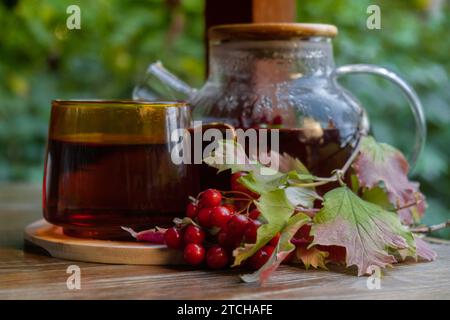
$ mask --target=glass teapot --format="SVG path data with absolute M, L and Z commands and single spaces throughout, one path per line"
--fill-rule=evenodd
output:
M 381 76 L 398 85 L 405 94 L 415 118 L 416 126 L 415 148 L 410 161 L 414 165 L 424 145 L 426 129 L 422 106 L 414 90 L 396 74 L 382 67 L 362 64 L 335 67 L 333 56 L 332 40 L 337 34 L 337 29 L 334 25 L 293 23 L 240 24 L 216 26 L 209 30 L 209 74 L 206 82 L 201 89 L 194 89 L 170 73 L 158 62 L 149 66 L 146 77 L 142 83 L 134 88 L 133 99 L 151 100 L 167 98 L 188 100 L 193 107 L 193 120 L 201 120 L 205 123 L 225 123 L 238 128 L 276 128 L 280 130 L 281 151 L 297 155 L 315 174 L 326 173 L 343 165 L 359 137 L 369 132 L 369 123 L 365 111 L 355 97 L 336 82 L 340 76 L 355 73 L 367 73 Z M 325 172 L 317 172 L 314 167 L 325 167 Z

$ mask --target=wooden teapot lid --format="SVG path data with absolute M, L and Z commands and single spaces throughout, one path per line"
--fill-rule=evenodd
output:
M 316 36 L 333 37 L 337 35 L 338 31 L 336 26 L 328 24 L 302 23 L 250 23 L 246 24 L 232 24 L 215 26 L 209 29 L 209 39 L 218 41 L 233 40 L 271 40 L 286 39 Z

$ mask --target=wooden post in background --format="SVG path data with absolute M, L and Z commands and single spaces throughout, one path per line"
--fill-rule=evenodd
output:
M 212 26 L 222 24 L 242 23 L 283 22 L 294 22 L 296 17 L 296 0 L 205 0 L 205 30 Z
M 205 33 L 204 37 L 206 57 L 205 61 L 207 70 L 208 62 L 208 43 L 207 30 L 213 26 L 222 24 L 245 23 L 281 22 L 295 22 L 296 16 L 296 0 L 205 0 Z

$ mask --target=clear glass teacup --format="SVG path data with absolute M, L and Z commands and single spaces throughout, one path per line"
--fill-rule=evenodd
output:
M 73 236 L 107 239 L 118 238 L 127 235 L 120 227 L 125 226 L 139 229 L 157 226 L 163 227 L 172 223 L 173 218 L 183 213 L 189 194 L 195 194 L 198 187 L 198 181 L 193 167 L 183 163 L 179 164 L 174 163 L 171 158 L 171 151 L 176 142 L 171 140 L 171 134 L 174 130 L 190 128 L 191 122 L 190 108 L 186 103 L 180 102 L 95 101 L 65 101 L 57 100 L 52 102 L 52 107 L 46 156 L 43 193 L 43 209 L 45 219 L 53 224 L 62 226 L 65 234 Z

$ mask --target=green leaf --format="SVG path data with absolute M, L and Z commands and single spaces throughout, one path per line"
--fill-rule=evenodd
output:
M 358 178 L 355 174 L 352 174 L 350 177 L 350 185 L 353 192 L 357 193 L 360 187 L 359 183 Z
M 298 159 L 292 157 L 287 154 L 277 155 L 281 168 L 291 170 L 284 173 L 279 172 L 271 168 L 262 165 L 256 161 L 251 161 L 246 155 L 245 151 L 240 144 L 232 140 L 220 140 L 216 149 L 204 161 L 209 165 L 218 169 L 219 172 L 226 170 L 231 170 L 232 172 L 243 171 L 249 172 L 248 174 L 239 178 L 240 183 L 250 190 L 261 195 L 275 190 L 283 188 L 293 183 L 309 183 L 313 181 L 314 177 Z M 295 206 L 301 206 L 307 208 L 312 207 L 315 199 L 320 199 L 314 188 L 290 187 L 286 191 L 290 201 Z
M 295 184 L 309 183 L 314 181 L 316 178 L 314 175 L 310 174 L 301 174 L 295 171 L 292 171 L 287 174 L 288 175 L 288 179 L 290 183 Z
M 314 239 L 310 247 L 314 245 L 334 245 L 346 247 L 346 266 L 356 265 L 358 269 L 358 275 L 367 274 L 372 266 L 385 267 L 397 261 L 391 253 L 399 253 L 399 249 L 404 253 L 406 248 L 408 255 L 415 255 L 415 244 L 413 236 L 401 223 L 399 217 L 395 214 L 386 210 L 379 206 L 363 200 L 346 187 L 339 187 L 325 194 L 323 208 L 316 214 L 311 231 Z
M 277 173 L 269 175 L 263 175 L 259 173 L 258 174 L 259 170 L 255 171 L 252 171 L 248 174 L 239 178 L 239 182 L 252 191 L 261 194 L 269 192 L 278 189 L 284 185 L 287 181 L 287 176 L 281 173 Z
M 367 189 L 363 190 L 361 198 L 364 200 L 375 204 L 378 205 L 386 210 L 391 211 L 395 211 L 395 208 L 390 201 L 387 192 L 381 187 L 373 187 L 375 188 Z
M 257 233 L 257 240 L 255 244 L 246 244 L 242 247 L 236 248 L 233 253 L 235 258 L 233 266 L 240 265 L 243 261 L 251 256 L 268 242 L 279 232 L 283 229 L 291 216 L 294 212 L 294 207 L 287 199 L 284 190 L 279 189 L 261 195 L 259 199 L 255 202 L 257 207 L 266 223 L 259 227 Z
M 286 196 L 289 202 L 295 207 L 300 206 L 304 208 L 313 208 L 315 199 L 322 199 L 313 188 L 309 188 L 292 186 L 285 189 Z
M 281 232 L 280 240 L 272 255 L 264 265 L 260 269 L 255 272 L 251 274 L 241 275 L 241 279 L 245 282 L 254 282 L 258 281 L 263 282 L 267 280 L 270 276 L 278 267 L 289 254 L 291 252 L 295 249 L 295 245 L 290 242 L 292 238 L 302 226 L 309 222 L 310 218 L 304 214 L 299 213 L 289 218 L 289 219 L 285 226 Z

